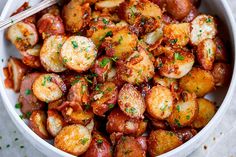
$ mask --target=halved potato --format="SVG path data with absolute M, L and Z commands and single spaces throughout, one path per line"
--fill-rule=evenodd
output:
M 225 63 L 222 63 L 218 62 L 220 63 L 215 63 L 211 72 L 214 78 L 215 84 L 217 86 L 222 86 L 227 85 L 228 81 L 229 82 L 231 74 L 231 69 L 230 65 Z
M 40 100 L 46 102 L 51 102 L 60 99 L 66 91 L 66 87 L 64 83 L 60 77 L 59 75 L 53 74 L 42 74 L 35 80 L 32 87 L 34 95 Z
M 6 35 L 6 38 L 12 42 L 16 47 L 18 50 L 23 51 L 35 45 L 38 41 L 38 34 L 35 25 L 31 23 L 22 22 L 18 22 L 10 27 L 9 28 Z
M 97 51 L 95 46 L 91 39 L 81 36 L 72 36 L 68 38 L 62 47 L 60 54 L 62 60 L 65 65 L 70 69 L 74 70 L 78 72 L 82 72 L 87 70 L 92 66 L 95 59 L 97 55 Z
M 160 85 L 156 85 L 151 88 L 147 94 L 145 99 L 146 101 L 147 108 L 147 112 L 154 118 L 159 119 L 165 119 L 169 117 L 171 115 L 173 107 L 173 97 L 171 91 L 166 87 Z
M 104 0 L 100 1 L 99 0 L 96 4 L 95 2 L 95 7 L 97 10 L 110 9 L 114 9 L 120 5 L 121 3 L 125 1 L 126 0 Z
M 47 113 L 48 117 L 47 115 L 47 131 L 54 137 L 58 134 L 63 127 L 64 125 L 63 117 L 55 110 L 48 110 Z
M 46 124 L 47 118 L 45 112 L 41 110 L 37 110 L 33 111 L 29 119 L 29 127 L 39 136 L 44 139 L 50 139 L 50 136 L 48 132 L 47 133 Z
M 160 155 L 173 149 L 179 146 L 183 143 L 174 132 L 170 131 L 162 130 L 155 130 L 150 133 L 148 140 L 148 151 L 150 156 L 152 157 Z
M 184 142 L 188 141 L 189 140 L 197 134 L 197 131 L 195 129 L 189 128 L 182 128 L 184 129 L 179 129 L 175 131 L 176 135 Z
M 160 85 L 165 87 L 170 88 L 178 89 L 178 83 L 177 79 L 173 79 L 161 76 L 157 74 L 153 77 L 153 81 L 155 85 Z
M 86 126 L 90 133 L 92 133 L 94 129 L 95 125 L 94 119 L 92 119 Z
M 118 66 L 118 72 L 116 73 L 120 74 L 117 76 L 122 80 L 132 84 L 136 84 L 139 85 L 140 83 L 147 82 L 153 77 L 155 73 L 154 70 L 154 66 L 152 61 L 149 56 L 147 51 L 144 48 L 140 47 L 139 46 L 138 51 L 134 51 L 132 55 L 123 63 Z
M 214 61 L 215 61 L 216 50 L 216 46 L 214 41 L 211 39 L 207 39 L 203 40 L 203 41 L 199 43 L 197 50 L 197 56 L 198 60 L 202 67 L 206 70 L 212 70 Z
M 178 100 L 178 101 L 175 105 L 173 109 L 173 111 L 171 115 L 170 116 L 167 121 L 168 121 L 171 126 L 171 127 L 175 128 L 179 128 L 190 125 L 194 120 L 196 117 L 198 113 L 198 105 L 196 97 L 197 96 L 193 93 L 189 93 L 184 91 L 183 93 L 182 91 L 182 99 Z
M 216 37 L 214 40 L 214 41 L 216 45 L 216 55 L 215 57 L 216 61 L 220 61 L 224 62 L 228 60 L 227 57 L 227 50 L 225 44 L 221 38 L 220 37 Z
M 198 68 L 193 68 L 187 75 L 180 79 L 179 86 L 184 90 L 192 93 L 194 92 L 199 97 L 201 97 L 205 95 L 213 90 L 215 86 L 214 79 L 211 73 L 205 70 Z
M 190 35 L 190 24 L 188 23 L 182 23 L 178 24 L 172 24 L 166 25 L 164 26 L 163 33 L 164 37 L 166 37 L 168 41 L 171 45 L 186 46 L 188 44 Z
M 184 76 L 191 70 L 194 63 L 194 55 L 191 53 L 184 50 L 178 50 L 174 52 L 174 54 L 167 55 L 163 57 L 163 56 L 161 57 L 162 65 L 159 69 L 160 75 L 164 76 L 169 78 L 178 79 Z
M 62 60 L 60 60 L 60 53 L 62 46 L 67 39 L 67 37 L 63 36 L 55 35 L 53 35 L 51 36 L 45 40 L 44 41 L 43 45 L 40 51 L 40 57 L 41 63 L 46 70 L 50 72 L 62 72 L 66 70 L 66 68 L 63 64 Z
M 78 156 L 82 154 L 87 151 L 92 140 L 92 137 L 90 133 L 87 128 L 83 126 L 78 124 L 73 124 L 75 125 L 70 125 L 63 128 L 55 138 L 54 143 L 54 145 L 55 147 L 60 149 L 73 155 Z
M 201 14 L 203 15 L 198 15 L 191 23 L 191 29 L 190 40 L 193 45 L 197 45 L 201 42 L 206 39 L 211 39 L 215 38 L 216 32 L 217 34 L 217 29 L 216 22 L 214 18 L 215 17 L 209 16 L 211 15 L 207 15 Z
M 201 98 L 197 99 L 197 100 L 199 107 L 199 111 L 195 120 L 193 121 L 192 126 L 197 129 L 202 128 L 208 124 L 208 123 L 212 118 L 215 115 L 216 111 L 216 107 L 213 102 L 210 101 L 204 98 Z
M 143 118 L 143 113 L 145 112 L 146 106 L 143 98 L 141 94 L 133 85 L 129 84 L 125 84 L 121 89 L 118 96 L 118 103 L 121 110 L 127 115 L 132 118 Z

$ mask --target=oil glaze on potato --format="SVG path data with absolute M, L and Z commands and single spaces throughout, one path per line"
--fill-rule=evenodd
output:
M 213 90 L 215 86 L 214 79 L 211 73 L 205 70 L 198 68 L 193 68 L 187 75 L 180 79 L 180 80 L 179 84 L 181 89 L 182 89 L 189 92 L 194 92 L 199 97 L 201 97 L 205 95 Z
M 227 84 L 229 81 L 230 77 L 231 67 L 230 68 L 229 64 L 223 63 L 218 62 L 220 63 L 215 63 L 211 72 L 214 78 L 215 84 L 217 86 L 222 86 L 227 85 Z
M 48 110 L 47 113 L 47 129 L 51 136 L 55 137 L 60 131 L 63 128 L 64 124 L 63 118 L 57 111 L 53 110 Z
M 22 22 L 18 22 L 10 27 L 9 28 L 6 35 L 7 39 L 11 41 L 16 47 L 17 49 L 22 51 L 25 50 L 30 47 L 35 45 L 38 41 L 38 34 L 35 25 L 31 23 Z
M 45 40 L 40 52 L 40 59 L 43 66 L 47 71 L 56 72 L 61 72 L 66 70 L 65 65 L 64 67 L 63 62 L 64 61 L 60 60 L 60 53 L 62 46 L 66 40 L 68 38 L 64 36 L 54 35 L 52 36 L 51 36 Z
M 182 142 L 175 133 L 171 131 L 161 130 L 156 130 L 151 132 L 149 137 L 148 140 L 148 151 L 150 156 L 153 157 L 160 155 L 173 149 L 181 145 L 182 143 Z
M 42 74 L 35 80 L 32 87 L 34 95 L 40 100 L 46 102 L 51 102 L 60 99 L 63 95 L 66 89 L 66 87 L 64 83 L 60 77 L 59 75 L 53 74 Z
M 72 36 L 68 38 L 63 45 L 60 54 L 61 58 L 66 67 L 67 67 L 78 72 L 82 72 L 87 70 L 92 66 L 95 59 L 97 55 L 97 51 L 95 46 L 91 39 L 81 36 Z
M 119 93 L 118 99 L 118 103 L 120 108 L 124 113 L 132 118 L 142 118 L 146 108 L 144 100 L 140 92 L 136 90 L 134 86 L 130 84 L 125 84 L 121 89 Z
M 165 119 L 171 115 L 173 107 L 173 97 L 171 92 L 168 88 L 158 85 L 151 88 L 151 89 L 146 96 L 145 101 L 146 99 L 147 111 L 153 118 L 160 119 Z
M 70 125 L 63 128 L 56 137 L 54 141 L 54 146 L 60 149 L 73 155 L 78 156 L 82 154 L 87 151 L 92 140 L 92 137 L 90 133 L 87 128 L 83 126 L 78 124 L 73 124 L 75 125 Z

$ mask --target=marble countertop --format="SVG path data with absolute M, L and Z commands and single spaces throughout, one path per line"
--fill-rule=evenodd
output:
M 215 130 L 213 134 L 207 139 L 205 143 L 188 157 L 204 157 L 202 156 L 209 157 L 236 157 L 236 117 L 236 99 L 233 99 L 231 103 L 230 107 L 217 128 Z M 32 146 L 23 136 L 17 129 L 11 120 L 4 107 L 1 97 L 0 98 L 0 153 L 0 157 L 8 157 L 12 156 L 17 157 L 32 157 L 32 153 L 34 157 L 47 157 L 41 153 Z M 236 18 L 236 0 L 227 0 L 230 4 Z M 4 5 L 7 0 L 0 0 L 0 13 Z M 236 98 L 236 92 L 234 96 Z

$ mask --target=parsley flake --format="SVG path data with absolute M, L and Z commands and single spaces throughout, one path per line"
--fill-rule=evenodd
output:
M 74 49 L 78 48 L 78 43 L 75 41 L 71 41 L 72 44 Z
M 15 108 L 20 109 L 22 105 L 20 103 L 16 103 L 15 106 Z
M 107 58 L 103 58 L 101 62 L 99 64 L 101 68 L 102 66 L 102 68 L 106 66 L 110 61 L 111 60 Z
M 30 95 L 31 94 L 31 90 L 30 89 L 26 89 L 25 91 L 25 95 Z
M 90 140 L 87 138 L 82 138 L 84 139 L 80 139 L 80 143 L 83 145 L 84 145 Z
M 183 57 L 180 53 L 176 52 L 174 55 L 174 59 L 177 60 L 184 60 L 184 55 Z

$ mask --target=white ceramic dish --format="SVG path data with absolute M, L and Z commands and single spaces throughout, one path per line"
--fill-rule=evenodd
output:
M 204 142 L 218 124 L 223 116 L 229 105 L 232 97 L 233 90 L 235 86 L 236 80 L 235 52 L 236 38 L 236 27 L 233 16 L 229 7 L 226 0 L 204 0 L 201 9 L 211 14 L 219 16 L 225 26 L 227 31 L 224 31 L 224 33 L 229 32 L 226 35 L 228 42 L 227 42 L 231 47 L 231 51 L 229 55 L 231 59 L 231 65 L 233 70 L 232 79 L 230 86 L 226 88 L 222 88 L 207 96 L 210 99 L 214 101 L 219 105 L 221 105 L 219 109 L 214 117 L 205 128 L 200 131 L 196 136 L 181 146 L 160 156 L 165 157 L 183 157 L 188 155 L 192 152 Z M 19 56 L 17 51 L 12 44 L 5 40 L 4 36 L 4 32 L 0 32 L 0 90 L 2 98 L 3 98 L 5 107 L 11 118 L 15 124 L 25 137 L 40 151 L 46 155 L 50 157 L 72 157 L 72 155 L 66 153 L 56 148 L 36 135 L 25 123 L 19 116 L 20 115 L 20 111 L 14 107 L 17 101 L 18 95 L 12 91 L 5 88 L 3 82 L 4 78 L 2 68 L 6 66 L 7 60 L 10 56 Z M 8 0 L 0 18 L 3 19 L 10 16 L 16 9 L 22 5 L 25 1 L 29 1 L 31 6 L 36 4 L 41 0 Z

